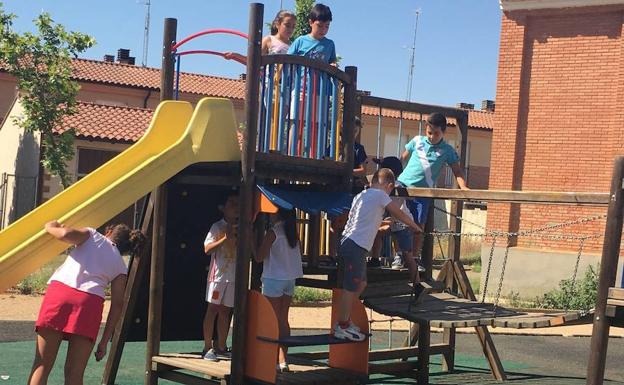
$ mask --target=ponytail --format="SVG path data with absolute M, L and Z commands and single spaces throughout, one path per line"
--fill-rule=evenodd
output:
M 136 229 L 132 230 L 125 224 L 110 225 L 106 229 L 106 233 L 122 255 L 130 254 L 135 256 L 141 253 L 147 241 L 146 237 L 141 231 Z
M 279 217 L 284 221 L 283 226 L 284 230 L 288 243 L 291 248 L 297 247 L 299 243 L 299 239 L 297 229 L 296 217 L 296 213 L 294 209 L 288 210 L 280 208 L 278 212 Z

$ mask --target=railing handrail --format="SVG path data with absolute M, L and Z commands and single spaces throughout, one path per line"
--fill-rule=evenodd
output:
M 390 109 L 407 112 L 428 114 L 437 112 L 449 117 L 468 119 L 468 112 L 464 110 L 446 106 L 433 105 L 390 99 L 367 95 L 358 95 L 361 99 L 361 104 L 364 105 Z
M 262 66 L 273 64 L 293 64 L 300 65 L 327 73 L 329 75 L 338 79 L 346 84 L 351 84 L 353 79 L 345 72 L 334 66 L 325 63 L 321 61 L 312 59 L 302 56 L 283 54 L 277 54 L 275 55 L 263 55 L 261 63 Z
M 607 206 L 611 199 L 610 193 L 594 192 L 562 192 L 528 191 L 492 190 L 470 190 L 409 187 L 411 188 L 396 188 L 396 195 L 406 197 L 423 197 L 467 201 L 482 201 L 502 203 L 550 204 L 582 205 Z

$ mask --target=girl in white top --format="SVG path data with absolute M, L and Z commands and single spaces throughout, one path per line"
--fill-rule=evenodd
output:
M 262 292 L 268 299 L 275 311 L 279 326 L 280 338 L 290 336 L 290 329 L 288 319 L 288 314 L 295 286 L 295 280 L 303 275 L 300 246 L 297 231 L 295 210 L 280 209 L 277 214 L 272 215 L 273 228 L 266 232 L 264 239 L 255 256 L 256 262 L 264 262 L 262 278 Z M 280 345 L 278 371 L 289 371 L 286 361 L 287 348 Z
M 69 342 L 65 366 L 65 383 L 82 384 L 84 372 L 99 331 L 106 287 L 111 283 L 111 306 L 105 327 L 95 353 L 95 357 L 98 362 L 105 356 L 109 342 L 122 310 L 127 270 L 121 255 L 139 253 L 145 242 L 145 236 L 138 230 L 131 230 L 125 225 L 108 226 L 104 235 L 91 228 L 73 228 L 65 226 L 56 221 L 45 224 L 45 230 L 56 239 L 74 246 L 64 263 L 57 269 L 50 279 L 35 326 L 37 334 L 35 357 L 28 384 L 34 385 L 46 384 L 56 358 L 61 341 L 66 338 Z
M 271 25 L 271 34 L 263 38 L 261 48 L 262 55 L 286 54 L 290 46 L 292 37 L 296 24 L 296 17 L 294 13 L 286 10 L 280 10 L 277 14 Z M 231 52 L 225 52 L 224 57 L 229 60 L 235 60 L 245 64 L 246 62 L 246 57 L 240 54 Z

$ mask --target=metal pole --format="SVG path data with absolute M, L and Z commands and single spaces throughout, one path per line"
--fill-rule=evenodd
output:
M 245 345 L 247 326 L 247 301 L 249 278 L 251 247 L 253 228 L 252 218 L 253 214 L 253 200 L 255 177 L 256 135 L 257 131 L 259 106 L 259 93 L 261 57 L 261 46 L 264 5 L 259 3 L 251 3 L 250 7 L 249 20 L 249 34 L 247 56 L 246 97 L 245 119 L 247 124 L 246 129 L 246 136 L 243 142 L 241 165 L 242 169 L 242 176 L 239 203 L 239 218 L 235 286 L 234 313 L 234 324 L 232 334 L 232 341 L 231 384 L 244 384 L 245 352 Z
M 587 385 L 599 385 L 603 383 L 611 319 L 605 316 L 609 288 L 615 285 L 618 260 L 620 252 L 624 209 L 624 157 L 618 156 L 615 161 L 611 185 L 611 199 L 608 209 L 607 223 L 606 223 L 598 286 L 590 351 L 587 373 Z

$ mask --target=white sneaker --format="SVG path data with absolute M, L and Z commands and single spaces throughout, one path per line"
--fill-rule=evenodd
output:
M 211 348 L 206 352 L 203 355 L 203 359 L 210 361 L 216 362 L 220 361 L 219 360 L 215 351 L 215 350 Z
M 394 259 L 391 265 L 391 268 L 397 270 L 402 269 L 404 266 L 401 255 L 397 254 L 398 255 L 395 255 Z
M 362 341 L 367 337 L 356 329 L 351 322 L 347 328 L 343 328 L 338 324 L 336 324 L 333 330 L 334 337 L 341 339 L 346 339 L 357 342 Z

